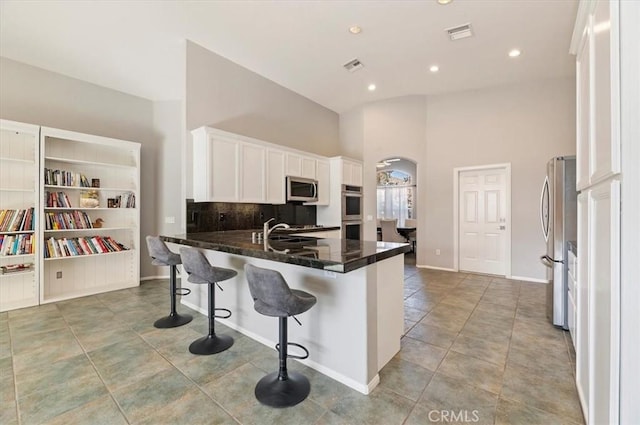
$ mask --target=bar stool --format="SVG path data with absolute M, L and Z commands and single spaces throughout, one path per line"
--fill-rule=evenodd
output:
M 171 310 L 169 316 L 161 318 L 154 322 L 155 328 L 170 328 L 182 326 L 192 321 L 192 316 L 187 314 L 183 315 L 178 314 L 176 310 L 176 295 L 184 296 L 192 292 L 186 288 L 177 288 L 176 278 L 177 272 L 177 265 L 181 264 L 181 258 L 179 254 L 173 253 L 159 237 L 153 236 L 147 236 L 146 241 L 149 253 L 152 258 L 152 264 L 159 266 L 170 266 L 170 298 Z
M 208 335 L 198 339 L 190 344 L 189 351 L 194 354 L 203 355 L 215 354 L 226 350 L 232 346 L 234 342 L 233 338 L 227 335 L 216 335 L 214 327 L 215 322 L 215 318 L 229 318 L 231 315 L 231 311 L 223 308 L 215 308 L 215 284 L 222 291 L 222 287 L 217 283 L 237 276 L 237 272 L 233 270 L 211 266 L 208 261 L 201 252 L 193 248 L 181 248 L 180 251 L 184 267 L 189 276 L 188 281 L 197 284 L 208 284 L 208 307 L 209 329 Z M 216 310 L 225 311 L 226 315 L 215 315 Z
M 246 264 L 244 268 L 252 297 L 254 301 L 254 308 L 258 313 L 268 316 L 279 318 L 279 344 L 275 345 L 279 353 L 279 371 L 267 375 L 260 380 L 255 388 L 255 397 L 263 404 L 274 407 L 288 407 L 296 405 L 305 399 L 310 391 L 310 384 L 307 378 L 300 373 L 287 371 L 287 358 L 305 359 L 309 357 L 309 351 L 300 344 L 288 342 L 287 320 L 290 315 L 301 325 L 295 315 L 303 313 L 310 309 L 317 301 L 315 296 L 300 290 L 292 290 L 279 272 Z M 288 345 L 296 346 L 305 352 L 304 356 L 289 355 L 287 351 Z

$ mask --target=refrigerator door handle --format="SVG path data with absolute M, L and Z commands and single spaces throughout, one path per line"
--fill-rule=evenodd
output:
M 549 206 L 549 181 L 548 176 L 546 176 L 542 187 L 540 198 L 540 219 L 544 237 L 547 243 L 549 236 L 549 213 L 550 215 Z
M 540 257 L 540 259 L 545 266 L 549 267 L 553 267 L 553 263 L 557 263 L 564 264 L 564 261 L 562 260 L 555 260 L 547 255 L 544 255 Z

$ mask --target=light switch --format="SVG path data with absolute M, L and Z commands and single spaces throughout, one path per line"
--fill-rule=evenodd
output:
M 175 217 L 173 216 L 169 216 L 165 217 L 165 224 L 175 224 Z

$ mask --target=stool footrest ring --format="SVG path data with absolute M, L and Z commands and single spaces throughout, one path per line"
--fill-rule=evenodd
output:
M 227 318 L 231 317 L 232 314 L 230 310 L 225 308 L 215 308 L 214 311 L 222 311 L 228 314 L 224 315 L 222 315 L 214 314 L 214 317 L 217 318 L 227 319 Z
M 299 344 L 291 342 L 288 342 L 287 345 L 291 345 L 297 347 L 301 349 L 305 352 L 305 355 L 301 356 L 289 354 L 287 354 L 287 358 L 301 359 L 299 360 L 305 359 L 309 357 L 309 351 L 303 346 Z M 276 344 L 276 349 L 279 353 L 280 351 L 280 344 Z
M 185 288 L 176 288 L 174 294 L 180 296 L 185 296 L 190 294 L 191 293 L 191 289 Z

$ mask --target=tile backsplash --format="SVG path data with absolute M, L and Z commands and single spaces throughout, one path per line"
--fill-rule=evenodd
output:
M 187 233 L 233 230 L 261 229 L 264 222 L 271 218 L 276 218 L 277 223 L 283 222 L 293 225 L 316 224 L 316 206 L 305 206 L 291 203 L 279 205 L 238 203 L 204 202 L 195 202 L 187 198 L 186 210 L 187 214 Z

